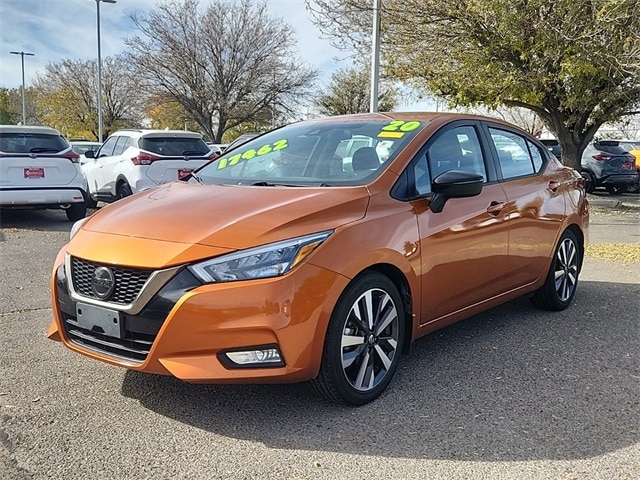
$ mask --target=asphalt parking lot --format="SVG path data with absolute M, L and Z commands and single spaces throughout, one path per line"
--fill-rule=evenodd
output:
M 564 312 L 552 313 L 532 309 L 526 299 L 514 301 L 420 339 L 411 353 L 403 358 L 395 381 L 379 400 L 360 408 L 342 408 L 319 399 L 304 385 L 187 385 L 171 378 L 131 372 L 84 358 L 45 338 L 50 321 L 49 277 L 56 251 L 66 242 L 70 225 L 62 211 L 0 213 L 0 478 L 7 479 L 449 479 L 633 479 L 640 478 L 640 262 L 628 264 L 587 257 L 573 306 Z M 591 243 L 640 243 L 640 209 L 637 195 L 612 196 L 601 194 L 592 196 Z

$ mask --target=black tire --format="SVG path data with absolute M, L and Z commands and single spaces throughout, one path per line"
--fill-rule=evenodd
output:
M 120 199 L 124 198 L 133 194 L 130 186 L 126 183 L 122 182 L 124 183 L 119 184 L 118 188 L 117 189 L 117 198 Z
M 586 193 L 592 193 L 595 191 L 596 185 L 595 179 L 594 175 L 589 172 L 585 171 L 582 171 L 581 174 L 584 179 L 585 179 L 586 183 Z
M 66 217 L 67 215 L 68 220 L 74 222 L 79 220 L 85 217 L 87 212 L 87 206 L 85 201 L 80 203 L 75 203 L 65 209 Z
M 531 296 L 531 302 L 535 307 L 547 310 L 558 311 L 566 309 L 572 302 L 577 286 L 582 260 L 582 252 L 575 235 L 568 229 L 562 236 L 555 250 L 552 262 L 544 284 Z
M 377 398 L 389 385 L 398 365 L 403 345 L 405 316 L 398 290 L 388 277 L 376 272 L 368 272 L 354 280 L 344 291 L 333 312 L 329 324 L 325 341 L 319 376 L 310 382 L 318 393 L 330 400 L 354 406 L 363 405 Z

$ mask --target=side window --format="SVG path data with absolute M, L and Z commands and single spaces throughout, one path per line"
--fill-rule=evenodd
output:
M 483 154 L 475 128 L 471 126 L 461 126 L 446 131 L 438 136 L 428 150 L 427 155 L 427 160 L 432 180 L 444 172 L 450 170 L 465 170 L 482 175 L 485 181 L 487 178 Z
M 532 174 L 535 172 L 532 158 L 525 138 L 517 134 L 510 132 L 493 128 L 489 128 L 490 134 L 497 151 L 500 166 L 503 178 L 508 179 Z
M 538 147 L 534 144 L 527 140 L 527 144 L 529 148 L 533 162 L 534 166 L 536 172 L 538 172 L 542 166 L 543 162 L 543 157 Z
M 477 133 L 473 126 L 463 126 L 450 129 L 438 135 L 428 149 L 425 156 L 423 155 L 413 163 L 413 173 L 415 192 L 419 195 L 431 194 L 431 181 L 439 175 L 449 170 L 465 170 L 482 175 L 485 181 L 487 180 L 484 158 Z
M 118 137 L 114 136 L 108 138 L 102 146 L 99 151 L 98 157 L 111 156 L 113 153 L 114 148 L 116 144 Z
M 113 156 L 122 154 L 127 147 L 131 145 L 131 141 L 130 137 L 122 136 L 118 138 L 118 139 L 112 154 Z

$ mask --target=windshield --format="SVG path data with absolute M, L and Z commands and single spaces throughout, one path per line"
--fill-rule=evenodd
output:
M 315 122 L 292 124 L 251 140 L 198 170 L 190 181 L 216 184 L 312 186 L 347 185 L 360 185 L 375 179 L 411 139 L 426 125 L 417 121 L 386 121 L 349 121 Z

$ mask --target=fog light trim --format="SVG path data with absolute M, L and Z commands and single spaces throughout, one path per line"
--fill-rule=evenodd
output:
M 254 346 L 246 347 L 220 352 L 218 356 L 221 362 L 228 368 L 234 369 L 243 368 L 271 368 L 284 366 L 285 364 L 280 351 L 277 345 L 271 344 L 272 345 Z

